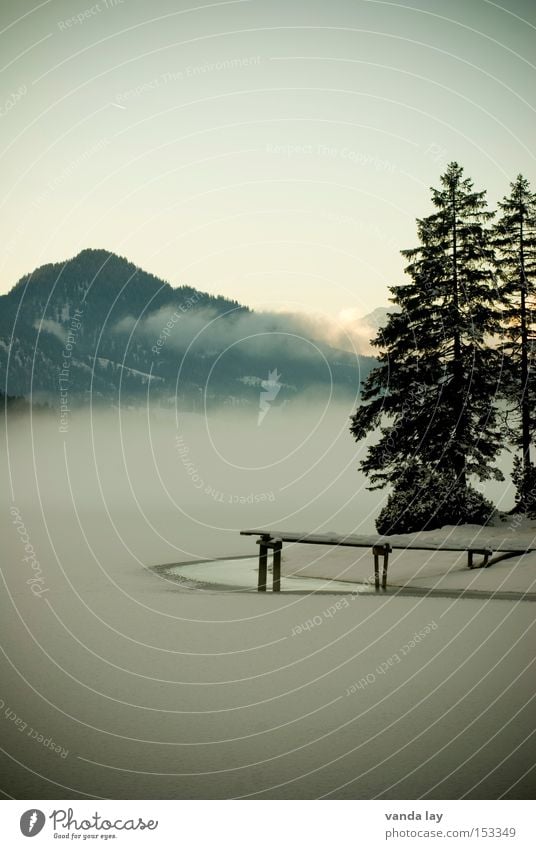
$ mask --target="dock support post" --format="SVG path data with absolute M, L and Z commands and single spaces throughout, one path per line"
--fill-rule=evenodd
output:
M 379 547 L 375 546 L 373 547 L 374 565 L 375 591 L 379 592 L 380 587 L 379 568 Z
M 383 558 L 382 586 L 382 590 L 386 591 L 387 585 L 387 576 L 389 555 L 392 550 L 390 545 L 386 544 L 384 547 Z
M 375 588 L 376 593 L 380 591 L 380 581 L 379 558 L 381 554 L 383 557 L 383 564 L 381 580 L 381 589 L 385 591 L 387 587 L 387 575 L 389 554 L 392 550 L 389 544 L 383 545 L 376 545 L 372 548 L 374 559 L 374 566 Z
M 270 540 L 270 535 L 263 534 L 257 542 L 259 546 L 259 557 L 258 580 L 258 592 L 266 592 L 267 588 L 267 576 L 268 554 L 268 544 Z
M 490 549 L 484 548 L 482 549 L 468 549 L 467 553 L 468 557 L 468 561 L 467 564 L 469 569 L 480 568 L 488 568 L 490 559 L 494 552 Z M 484 556 L 482 562 L 475 565 L 474 560 L 474 554 L 480 554 Z
M 259 546 L 258 592 L 267 592 L 268 560 L 268 551 L 271 549 L 273 553 L 273 581 L 272 590 L 275 592 L 280 592 L 281 586 L 281 560 L 282 540 L 278 538 L 272 538 L 270 534 L 263 534 L 257 542 Z
M 273 592 L 280 592 L 281 570 L 281 559 L 282 541 L 276 541 L 273 550 Z

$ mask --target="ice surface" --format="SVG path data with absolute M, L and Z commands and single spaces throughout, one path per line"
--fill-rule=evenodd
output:
M 297 482 L 318 456 L 319 443 L 292 468 L 292 477 L 282 480 L 282 467 L 244 482 L 234 467 L 229 473 L 205 458 L 198 425 L 189 432 L 191 451 L 202 476 L 220 491 L 228 473 L 227 493 L 274 490 L 278 499 L 262 504 L 227 504 L 193 490 L 174 454 L 174 430 L 166 421 L 152 422 L 152 445 L 142 413 L 122 422 L 122 437 L 112 416 L 96 421 L 92 440 L 87 423 L 73 419 L 71 432 L 62 437 L 54 424 L 15 427 L 10 433 L 9 457 L 2 451 L 3 505 L 0 518 L 2 536 L 1 661 L 2 789 L 20 798 L 122 797 L 127 798 L 299 798 L 532 797 L 533 752 L 527 740 L 534 726 L 534 605 L 530 602 L 311 593 L 258 594 L 186 587 L 147 567 L 157 564 L 256 554 L 254 539 L 240 537 L 237 529 L 265 521 L 342 532 L 371 532 L 362 522 L 378 505 L 361 491 L 354 445 L 334 439 L 329 466 Z M 392 555 L 392 580 L 477 582 L 522 587 L 529 585 L 534 573 L 534 555 L 474 572 L 456 566 L 451 554 L 417 557 L 405 552 Z M 286 545 L 283 554 L 283 573 L 357 580 L 370 575 L 372 559 L 369 551 Z M 9 509 L 16 504 L 36 558 L 33 562 Z M 68 754 L 64 757 L 43 742 L 50 739 Z M 26 581 L 40 576 L 39 596 Z M 247 431 L 235 429 L 237 441 L 247 442 Z

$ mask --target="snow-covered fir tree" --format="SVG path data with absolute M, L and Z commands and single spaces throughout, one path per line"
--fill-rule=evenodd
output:
M 509 436 L 521 449 L 520 456 L 515 458 L 513 476 L 517 491 L 516 509 L 525 512 L 536 513 L 536 470 L 531 460 L 531 451 L 536 425 L 536 378 L 534 373 L 536 365 L 536 195 L 531 191 L 530 184 L 522 175 L 518 175 L 515 181 L 510 184 L 510 194 L 499 203 L 500 217 L 495 228 L 495 245 L 500 289 L 504 306 L 502 317 L 503 350 L 507 366 L 504 377 L 504 385 L 507 402 L 507 423 Z
M 470 477 L 503 479 L 493 463 L 502 443 L 494 401 L 500 376 L 501 354 L 486 342 L 499 331 L 493 256 L 489 225 L 494 213 L 488 211 L 484 192 L 476 192 L 460 166 L 453 161 L 441 177 L 441 188 L 431 190 L 434 213 L 417 221 L 419 246 L 402 252 L 408 263 L 405 270 L 412 282 L 390 288 L 392 299 L 399 311 L 393 312 L 372 343 L 379 349 L 379 365 L 363 384 L 361 403 L 351 421 L 351 431 L 357 442 L 379 428 L 380 439 L 370 446 L 360 468 L 371 478 L 371 488 L 394 487 L 375 525 L 381 533 L 404 532 L 462 522 L 486 522 L 494 508 L 470 484 Z

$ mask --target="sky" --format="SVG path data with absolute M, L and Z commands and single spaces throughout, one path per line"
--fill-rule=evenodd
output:
M 520 172 L 534 180 L 536 6 L 528 0 L 471 0 L 392 2 L 381 0 L 233 0 L 209 3 L 187 0 L 98 0 L 2 0 L 0 7 L 0 229 L 0 292 L 7 292 L 22 275 L 43 264 L 67 259 L 87 247 L 110 249 L 175 285 L 187 284 L 236 299 L 255 308 L 311 312 L 349 322 L 388 302 L 388 286 L 404 281 L 400 250 L 415 245 L 415 219 L 430 212 L 430 191 L 449 161 L 460 161 L 478 189 L 487 189 L 491 205 L 508 192 L 509 182 Z

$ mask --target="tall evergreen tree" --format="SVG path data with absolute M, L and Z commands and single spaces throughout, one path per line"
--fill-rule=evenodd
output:
M 402 532 L 467 521 L 485 522 L 493 508 L 469 485 L 469 477 L 502 479 L 501 473 L 491 465 L 501 445 L 494 400 L 497 384 L 497 352 L 486 344 L 486 338 L 498 331 L 492 249 L 488 224 L 494 214 L 488 211 L 484 192 L 474 192 L 472 182 L 463 176 L 463 169 L 453 161 L 441 177 L 441 189 L 431 189 L 434 213 L 416 222 L 420 246 L 401 253 L 409 262 L 405 270 L 412 282 L 391 288 L 392 301 L 398 308 L 372 342 L 380 350 L 379 365 L 363 383 L 362 402 L 351 421 L 351 431 L 357 441 L 379 428 L 380 439 L 369 448 L 361 467 L 370 478 L 373 489 L 393 484 L 393 490 L 376 523 L 380 532 Z
M 501 293 L 504 305 L 502 333 L 504 341 L 502 349 L 506 355 L 508 367 L 505 376 L 505 394 L 511 406 L 508 413 L 509 434 L 521 448 L 521 456 L 514 461 L 514 480 L 517 486 L 517 509 L 527 510 L 535 499 L 534 492 L 530 503 L 531 493 L 536 486 L 536 472 L 531 461 L 531 448 L 536 426 L 536 379 L 534 373 L 536 361 L 536 194 L 531 191 L 529 183 L 522 175 L 518 175 L 515 181 L 510 184 L 510 194 L 499 203 L 501 216 L 495 228 L 495 244 L 499 278 L 501 282 Z

